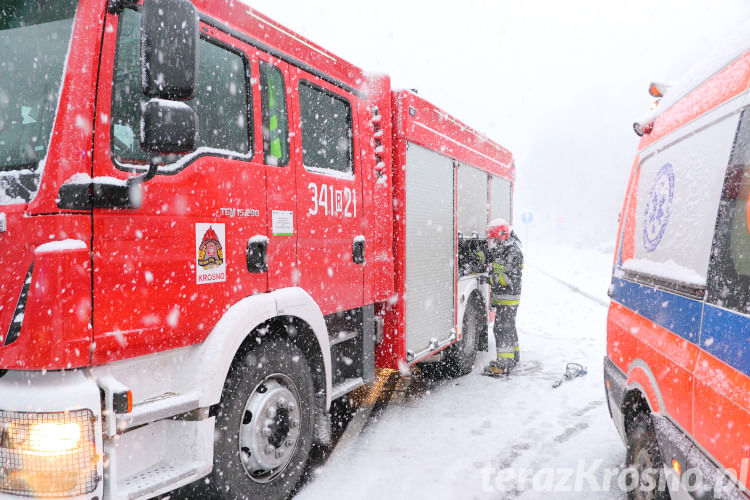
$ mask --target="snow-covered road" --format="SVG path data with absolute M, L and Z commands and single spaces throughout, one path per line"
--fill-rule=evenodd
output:
M 324 464 L 316 468 L 310 479 L 295 498 L 302 500 L 337 499 L 469 499 L 540 498 L 617 499 L 626 497 L 616 486 L 625 451 L 608 414 L 602 383 L 602 360 L 605 350 L 606 294 L 611 266 L 611 252 L 565 248 L 527 253 L 522 300 L 518 316 L 521 362 L 518 372 L 506 380 L 480 376 L 482 368 L 491 358 L 489 353 L 481 353 L 471 375 L 442 382 L 413 381 L 415 388 L 389 406 L 352 439 L 342 439 Z M 552 383 L 561 376 L 569 360 L 587 365 L 589 374 L 552 389 Z

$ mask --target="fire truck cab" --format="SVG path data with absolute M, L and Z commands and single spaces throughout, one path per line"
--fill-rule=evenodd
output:
M 748 33 L 739 43 L 734 43 L 729 51 L 713 58 L 663 94 L 659 85 L 652 85 L 652 95 L 661 98 L 656 108 L 633 126 L 641 138 L 623 206 L 611 285 L 604 375 L 610 414 L 627 447 L 627 463 L 641 473 L 641 481 L 631 498 L 686 498 L 747 499 L 750 482 L 750 304 L 748 290 L 750 275 L 750 201 L 750 153 L 749 71 Z M 643 477 L 650 469 L 652 478 Z
M 510 218 L 515 167 L 508 151 L 410 91 L 392 91 L 387 75 L 371 75 L 235 0 L 11 0 L 0 6 L 0 265 L 6 272 L 0 295 L 0 500 L 35 496 L 92 500 L 152 498 L 200 479 L 213 493 L 229 498 L 286 499 L 302 475 L 313 442 L 328 441 L 330 402 L 374 380 L 376 368 L 402 369 L 427 362 L 458 375 L 469 372 L 477 351 L 487 345 L 488 290 L 471 256 L 482 249 L 484 228 L 492 216 Z

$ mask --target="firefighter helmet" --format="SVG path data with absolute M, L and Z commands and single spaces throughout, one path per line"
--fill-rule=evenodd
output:
M 490 239 L 494 238 L 502 241 L 506 241 L 510 235 L 511 231 L 511 227 L 509 223 L 503 219 L 499 218 L 491 221 L 487 227 L 486 232 L 486 236 Z

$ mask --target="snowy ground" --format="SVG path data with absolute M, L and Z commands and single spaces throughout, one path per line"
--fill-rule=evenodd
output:
M 517 317 L 522 359 L 517 374 L 503 380 L 480 376 L 482 368 L 491 358 L 489 353 L 481 353 L 472 373 L 462 378 L 434 383 L 415 382 L 417 387 L 389 406 L 352 439 L 342 439 L 324 464 L 319 466 L 294 500 L 407 498 L 414 499 L 534 499 L 541 498 L 618 499 L 626 497 L 616 485 L 625 451 L 608 414 L 602 382 L 602 359 L 605 352 L 607 290 L 611 268 L 611 251 L 560 248 L 527 252 L 522 301 Z M 570 360 L 587 365 L 588 375 L 551 388 Z

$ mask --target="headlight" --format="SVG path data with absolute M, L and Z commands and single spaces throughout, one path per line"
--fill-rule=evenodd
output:
M 74 452 L 78 449 L 81 438 L 81 426 L 77 423 L 71 423 L 52 422 L 48 423 L 37 423 L 32 425 L 28 431 L 28 439 L 20 445 L 27 454 L 44 456 L 61 455 Z M 11 426 L 10 431 L 10 436 L 11 442 L 14 442 L 15 426 Z
M 13 412 L 0 410 L 0 492 L 30 497 L 57 497 L 81 495 L 94 491 L 98 483 L 96 450 L 94 432 L 94 415 L 90 410 L 79 410 L 67 412 L 42 413 Z

